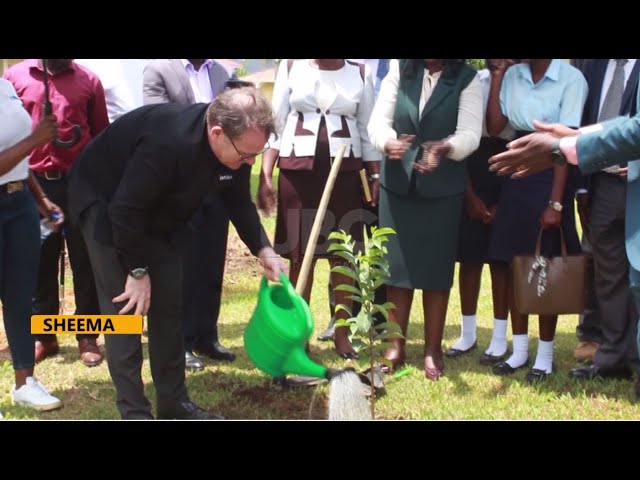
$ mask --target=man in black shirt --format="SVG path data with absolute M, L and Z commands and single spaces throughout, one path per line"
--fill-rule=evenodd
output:
M 203 419 L 223 417 L 209 414 L 190 401 L 185 387 L 185 359 L 182 340 L 182 279 L 181 244 L 188 235 L 188 221 L 209 190 L 219 196 L 244 243 L 261 259 L 267 278 L 278 282 L 280 272 L 286 272 L 286 265 L 270 246 L 250 195 L 250 167 L 264 148 L 270 134 L 276 130 L 270 103 L 252 87 L 227 90 L 210 104 L 181 105 L 171 104 L 145 106 L 122 116 L 91 142 L 76 161 L 69 175 L 69 214 L 73 222 L 78 222 L 88 247 L 97 285 L 102 314 L 148 314 L 149 354 L 152 375 L 156 389 L 158 418 Z M 117 406 L 124 419 L 152 419 L 150 404 L 144 393 L 141 375 L 142 347 L 139 335 L 106 335 L 108 366 L 117 391 Z

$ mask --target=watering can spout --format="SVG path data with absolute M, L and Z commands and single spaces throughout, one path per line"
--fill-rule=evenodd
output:
M 281 273 L 281 284 L 269 285 L 264 277 L 261 282 L 257 305 L 244 333 L 245 348 L 249 357 L 258 368 L 269 375 L 276 377 L 293 374 L 324 378 L 327 369 L 313 362 L 305 353 L 305 346 L 313 331 L 313 318 L 307 302 L 296 291 L 287 277 Z
M 315 377 L 320 378 L 324 378 L 327 369 L 311 360 L 306 353 L 303 347 L 298 347 L 293 349 L 285 361 L 282 368 L 283 372 L 292 374 Z

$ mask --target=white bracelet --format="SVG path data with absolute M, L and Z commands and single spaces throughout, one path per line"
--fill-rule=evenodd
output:
M 377 180 L 380 178 L 380 174 L 378 173 L 374 173 L 370 175 L 369 178 L 370 181 Z

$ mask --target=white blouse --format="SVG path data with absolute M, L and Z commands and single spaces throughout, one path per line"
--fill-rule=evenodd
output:
M 29 115 L 18 96 L 11 82 L 4 79 L 0 78 L 0 151 L 6 150 L 30 135 L 32 128 L 32 122 Z M 25 180 L 28 176 L 28 165 L 29 157 L 26 157 L 11 170 L 0 177 L 0 186 L 12 181 Z
M 371 72 L 365 67 L 365 78 L 361 78 L 359 65 L 346 62 L 344 66 L 337 70 L 320 70 L 311 66 L 310 59 L 295 60 L 289 73 L 287 60 L 283 58 L 280 62 L 274 88 L 272 103 L 279 126 L 278 130 L 279 136 L 278 140 L 270 139 L 271 148 L 278 149 L 281 157 L 289 157 L 294 151 L 296 156 L 314 156 L 321 120 L 325 119 L 329 140 L 330 156 L 335 156 L 341 144 L 346 145 L 345 158 L 352 153 L 354 157 L 367 161 L 381 161 L 381 155 L 370 143 L 367 127 L 374 103 L 374 87 Z M 295 133 L 300 118 L 302 118 L 302 132 Z M 348 131 L 344 132 L 343 117 Z
M 483 102 L 481 85 L 477 75 L 460 94 L 456 132 L 445 139 L 451 144 L 452 148 L 448 156 L 452 160 L 463 160 L 477 149 L 482 132 Z M 379 95 L 371 116 L 368 126 L 369 137 L 372 143 L 378 151 L 383 152 L 386 141 L 391 138 L 397 139 L 397 132 L 392 128 L 397 98 L 400 74 L 399 69 L 399 61 L 395 59 L 390 61 L 389 72 L 382 82 Z M 419 114 L 421 114 L 439 79 L 441 72 L 437 72 L 432 75 L 425 69 L 422 89 L 419 106 Z

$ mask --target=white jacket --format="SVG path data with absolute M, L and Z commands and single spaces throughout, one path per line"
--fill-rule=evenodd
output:
M 382 159 L 369 140 L 367 126 L 374 104 L 374 90 L 373 77 L 366 66 L 364 81 L 360 73 L 360 68 L 358 64 L 346 62 L 343 68 L 335 71 L 318 70 L 310 65 L 310 59 L 294 60 L 289 73 L 287 60 L 283 59 L 280 63 L 274 87 L 272 102 L 279 126 L 279 140 L 271 142 L 271 147 L 279 150 L 280 157 L 289 157 L 294 150 L 297 157 L 311 156 L 315 155 L 317 139 L 321 118 L 325 118 L 328 132 L 331 157 L 335 156 L 340 145 L 346 144 L 345 159 L 353 152 L 353 157 L 368 161 L 378 161 Z M 324 103 L 324 108 L 320 107 L 317 96 L 322 83 L 330 87 L 322 93 L 330 92 L 330 96 Z M 303 119 L 303 134 L 295 134 L 301 114 Z M 341 132 L 343 128 L 343 117 L 349 132 Z

